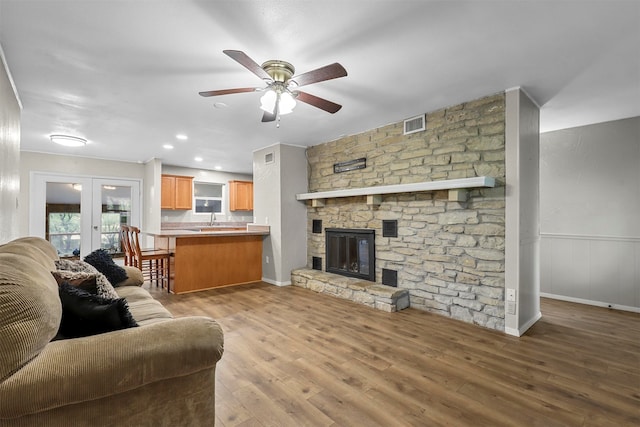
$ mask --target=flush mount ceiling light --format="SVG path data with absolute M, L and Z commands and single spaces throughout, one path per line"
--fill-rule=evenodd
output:
M 67 135 L 61 135 L 57 134 L 55 135 L 50 135 L 50 140 L 55 143 L 61 145 L 69 147 L 80 147 L 86 145 L 87 141 L 86 139 L 79 137 Z

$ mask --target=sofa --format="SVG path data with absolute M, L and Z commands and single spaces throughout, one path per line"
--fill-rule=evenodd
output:
M 214 393 L 216 365 L 223 353 L 223 333 L 217 321 L 204 317 L 189 317 L 175 318 L 143 288 L 139 270 L 126 266 L 127 280 L 113 286 L 119 297 L 124 298 L 137 326 L 94 335 L 68 339 L 55 339 L 63 315 L 58 283 L 52 274 L 58 258 L 55 248 L 46 240 L 36 237 L 23 237 L 0 246 L 0 426 L 213 426 L 215 421 Z

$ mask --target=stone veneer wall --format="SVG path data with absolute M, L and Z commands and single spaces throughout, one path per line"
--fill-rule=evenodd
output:
M 505 95 L 501 93 L 426 114 L 426 131 L 404 136 L 402 122 L 308 148 L 307 153 L 310 167 L 309 188 L 310 192 L 481 176 L 496 177 L 496 188 L 470 189 L 468 201 L 464 202 L 448 201 L 448 191 L 424 192 L 383 195 L 380 206 L 367 205 L 365 196 L 329 199 L 323 207 L 308 207 L 308 254 L 307 267 L 311 267 L 312 256 L 322 257 L 325 268 L 325 234 L 312 234 L 312 219 L 322 220 L 322 227 L 367 228 L 376 229 L 376 282 L 381 284 L 382 268 L 398 270 L 398 287 L 410 291 L 410 306 L 499 330 L 504 330 L 505 212 Z M 333 163 L 366 157 L 366 169 L 334 174 Z M 398 219 L 398 238 L 382 237 L 382 220 Z

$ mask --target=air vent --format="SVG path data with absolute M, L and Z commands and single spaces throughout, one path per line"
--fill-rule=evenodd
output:
M 410 134 L 422 131 L 426 129 L 426 123 L 425 114 L 408 119 L 404 121 L 404 135 Z
M 384 237 L 398 237 L 397 222 L 397 220 L 383 220 L 382 225 L 383 238 Z
M 312 220 L 312 233 L 317 233 L 315 234 L 322 233 L 322 220 L 321 220 L 316 219 Z
M 397 287 L 397 271 L 383 268 L 382 271 L 382 284 L 389 286 L 396 287 Z
M 265 154 L 265 164 L 270 164 L 274 162 L 274 153 L 272 152 Z
M 312 267 L 314 270 L 318 270 L 321 271 L 322 269 L 322 258 L 313 256 L 312 259 Z

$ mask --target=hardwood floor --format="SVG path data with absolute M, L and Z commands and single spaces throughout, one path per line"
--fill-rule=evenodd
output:
M 168 295 L 154 288 L 152 292 L 175 316 L 202 315 L 214 317 L 225 331 L 225 352 L 217 368 L 216 399 L 216 426 L 500 426 L 640 426 L 640 315 L 546 299 L 541 302 L 543 317 L 524 336 L 519 338 L 414 309 L 386 313 L 350 302 L 297 287 L 279 287 L 260 283 L 180 295 Z

